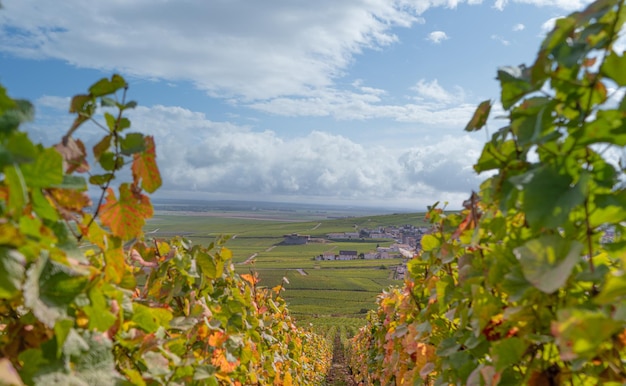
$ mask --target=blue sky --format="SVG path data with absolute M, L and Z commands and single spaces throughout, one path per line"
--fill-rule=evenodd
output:
M 456 208 L 484 178 L 471 170 L 486 138 L 485 131 L 469 135 L 462 130 L 479 101 L 497 98 L 499 90 L 495 77 L 498 66 L 532 63 L 542 38 L 556 19 L 584 6 L 588 0 L 267 0 L 143 0 L 79 1 L 3 0 L 0 12 L 0 81 L 13 97 L 30 99 L 37 106 L 37 119 L 27 127 L 33 137 L 47 144 L 56 143 L 72 122 L 67 110 L 70 96 L 85 91 L 94 81 L 117 72 L 130 82 L 129 96 L 140 104 L 130 115 L 134 130 L 154 135 L 164 184 L 156 196 L 207 199 L 248 199 L 397 207 L 420 210 L 437 201 L 447 201 Z M 87 126 L 77 133 L 90 144 L 98 139 L 99 131 Z M 498 121 L 491 121 L 490 128 L 497 129 Z

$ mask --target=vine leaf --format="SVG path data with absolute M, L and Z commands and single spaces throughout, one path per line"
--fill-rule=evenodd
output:
M 15 250 L 10 250 L 3 247 L 0 250 L 0 299 L 11 299 L 18 293 L 25 275 L 25 271 L 24 267 L 25 263 L 25 258 L 22 254 Z
M 119 187 L 120 196 L 118 201 L 112 189 L 108 187 L 107 191 L 106 202 L 100 207 L 102 224 L 110 228 L 114 235 L 126 240 L 140 235 L 146 219 L 152 216 L 153 210 L 148 197 L 132 190 L 128 183 L 124 183 Z
M 53 146 L 63 157 L 63 169 L 65 173 L 69 174 L 75 171 L 79 173 L 87 172 L 90 169 L 86 159 L 87 156 L 84 144 L 79 140 L 75 140 L 69 136 L 67 139 Z
M 584 175 L 573 187 L 571 176 L 561 174 L 548 166 L 540 167 L 525 174 L 511 178 L 511 182 L 523 188 L 524 198 L 522 206 L 528 222 L 535 230 L 542 227 L 553 228 L 557 227 L 567 220 L 570 212 L 584 201 L 584 189 L 587 181 Z
M 94 97 L 97 97 L 106 95 L 111 94 L 122 88 L 126 87 L 126 82 L 123 77 L 115 73 L 111 78 L 111 80 L 104 78 L 93 84 L 89 89 L 90 95 Z
M 486 100 L 481 102 L 475 111 L 471 119 L 466 126 L 464 130 L 469 132 L 476 131 L 480 129 L 485 125 L 489 115 L 492 106 L 490 100 Z
M 139 154 L 135 154 L 132 166 L 131 168 L 135 182 L 138 183 L 141 179 L 141 187 L 149 193 L 152 193 L 160 187 L 162 182 L 159 170 L 156 161 L 156 154 L 154 140 L 152 136 L 147 136 L 145 139 L 145 151 Z
M 617 85 L 621 87 L 626 86 L 626 74 L 623 70 L 626 66 L 626 56 L 618 56 L 615 52 L 611 52 L 606 58 L 604 63 L 601 69 L 601 73 L 605 76 L 615 81 Z
M 577 241 L 569 241 L 554 235 L 549 235 L 528 241 L 524 245 L 513 250 L 514 254 L 520 262 L 524 276 L 531 284 L 544 293 L 551 294 L 555 292 L 565 284 L 571 273 L 573 268 L 580 260 L 581 253 L 583 249 L 583 245 Z

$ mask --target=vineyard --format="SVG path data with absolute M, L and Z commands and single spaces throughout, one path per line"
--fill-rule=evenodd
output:
M 109 384 L 149 385 L 228 384 L 318 385 L 324 380 L 332 355 L 331 340 L 296 326 L 280 294 L 284 287 L 258 288 L 255 274 L 235 274 L 230 252 L 219 238 L 206 248 L 179 237 L 167 241 L 144 238 L 142 227 L 153 211 L 148 195 L 161 185 L 153 138 L 129 131 L 131 123 L 123 114 L 136 103 L 126 100 L 127 84 L 122 77 L 115 75 L 91 85 L 88 93 L 73 97 L 69 111 L 75 114 L 74 123 L 58 144 L 49 148 L 33 143 L 20 126 L 34 115 L 30 102 L 12 99 L 0 88 L 0 216 L 0 380 L 2 384 L 68 385 Z M 89 154 L 75 134 L 88 121 L 106 133 Z M 94 214 L 87 210 L 92 204 L 87 193 L 88 183 L 102 191 Z M 129 166 L 133 181 L 120 183 L 114 179 Z M 68 255 L 67 251 L 77 244 L 84 253 Z M 93 169 L 87 160 L 95 160 Z M 113 180 L 119 188 L 116 194 Z
M 478 192 L 471 195 L 460 212 L 447 211 L 445 205 L 433 204 L 428 213 L 432 232 L 421 239 L 422 252 L 408 262 L 409 277 L 400 288 L 389 288 L 378 297 L 377 310 L 370 312 L 363 328 L 351 318 L 295 322 L 283 297 L 284 284 L 262 288 L 255 273 L 237 273 L 224 237 L 205 247 L 179 236 L 169 240 L 146 237 L 141 230 L 154 211 L 149 196 L 161 186 L 153 138 L 133 131 L 125 113 L 137 104 L 127 100 L 127 82 L 118 75 L 103 79 L 72 99 L 69 108 L 75 119 L 65 135 L 51 148 L 33 142 L 22 126 L 33 118 L 34 108 L 28 101 L 14 99 L 0 86 L 0 385 L 324 385 L 336 359 L 348 361 L 351 380 L 367 385 L 561 385 L 626 384 L 626 235 L 626 188 L 622 147 L 626 146 L 626 58 L 620 36 L 626 16 L 623 0 L 597 0 L 585 9 L 558 20 L 543 42 L 533 65 L 500 68 L 501 105 L 506 124 L 492 133 L 473 169 L 487 175 Z M 480 103 L 465 131 L 487 130 L 492 110 L 501 108 L 490 100 Z M 77 136 L 85 124 L 98 126 L 104 136 L 89 150 Z M 101 193 L 94 203 L 88 196 L 89 187 Z

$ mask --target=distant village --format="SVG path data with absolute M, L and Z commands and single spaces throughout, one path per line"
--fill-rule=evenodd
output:
M 364 228 L 356 232 L 329 233 L 324 240 L 312 238 L 308 235 L 293 234 L 285 235 L 283 244 L 288 245 L 304 245 L 311 242 L 330 241 L 364 240 L 368 239 L 394 241 L 389 247 L 378 247 L 374 250 L 359 254 L 356 250 L 339 250 L 338 253 L 330 251 L 314 257 L 318 261 L 346 260 L 367 259 L 365 260 L 381 259 L 404 258 L 403 263 L 395 268 L 394 278 L 398 279 L 402 279 L 406 272 L 406 260 L 412 258 L 418 250 L 422 236 L 428 232 L 430 228 L 420 227 L 416 227 L 412 225 L 403 225 L 401 226 L 391 226 L 379 227 L 375 229 L 368 229 Z

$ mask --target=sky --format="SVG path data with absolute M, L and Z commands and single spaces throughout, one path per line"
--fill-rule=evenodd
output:
M 589 0 L 115 0 L 103 1 L 81 0 L 48 1 L 36 0 L 3 0 L 0 15 L 0 81 L 12 97 L 30 99 L 36 106 L 36 119 L 26 126 L 32 138 L 47 145 L 58 142 L 73 121 L 68 109 L 71 96 L 83 92 L 98 79 L 120 73 L 129 83 L 128 98 L 138 101 L 138 107 L 129 114 L 133 130 L 154 136 L 164 185 L 153 197 L 297 202 L 399 208 L 422 210 L 437 201 L 446 201 L 452 209 L 460 206 L 487 176 L 476 174 L 472 168 L 487 138 L 487 130 L 469 134 L 463 130 L 479 102 L 488 99 L 498 101 L 499 87 L 495 78 L 498 66 L 532 64 L 542 39 L 557 18 L 583 8 Z M 92 124 L 75 133 L 90 146 L 103 134 Z M 487 128 L 492 132 L 505 123 L 492 119 Z

